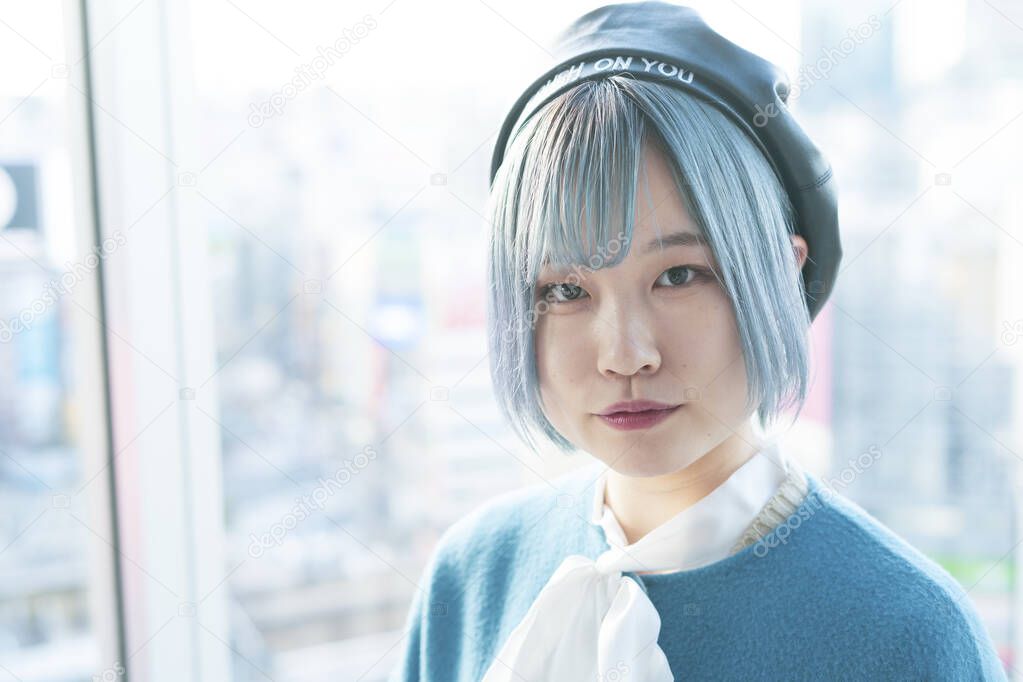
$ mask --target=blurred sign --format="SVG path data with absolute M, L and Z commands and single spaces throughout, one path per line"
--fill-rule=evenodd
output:
M 420 297 L 380 295 L 373 309 L 371 334 L 393 351 L 415 347 L 425 332 L 425 314 L 423 301 Z
M 2 163 L 0 167 L 0 229 L 21 228 L 37 230 L 39 226 L 38 213 L 38 188 L 36 166 L 28 164 L 18 164 Z

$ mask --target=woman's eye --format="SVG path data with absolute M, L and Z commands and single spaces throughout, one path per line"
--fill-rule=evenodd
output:
M 541 288 L 541 298 L 550 302 L 558 303 L 576 301 L 580 296 L 579 292 L 586 293 L 579 287 L 569 283 L 552 283 Z
M 663 277 L 667 274 L 667 286 L 679 287 L 680 286 L 687 286 L 704 275 L 699 271 L 689 266 L 676 266 L 666 270 L 658 280 L 660 282 Z

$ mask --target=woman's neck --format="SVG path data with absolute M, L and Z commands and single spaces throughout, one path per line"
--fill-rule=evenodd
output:
M 704 498 L 723 483 L 755 454 L 763 449 L 766 442 L 736 435 L 727 439 L 685 468 L 666 474 L 647 477 L 635 477 L 619 474 L 612 469 L 608 470 L 604 502 L 611 508 L 629 543 L 635 543 L 649 532 Z

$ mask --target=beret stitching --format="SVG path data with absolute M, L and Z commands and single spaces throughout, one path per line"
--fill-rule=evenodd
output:
M 829 180 L 834 172 L 830 165 L 827 171 L 812 183 L 798 187 L 796 191 L 805 191 L 803 190 L 818 188 Z

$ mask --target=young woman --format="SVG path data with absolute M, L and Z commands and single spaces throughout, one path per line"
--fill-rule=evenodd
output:
M 832 491 L 779 448 L 771 429 L 786 406 L 801 407 L 808 385 L 807 330 L 831 289 L 841 254 L 831 169 L 786 109 L 787 83 L 778 68 L 718 36 L 690 9 L 660 1 L 605 6 L 578 19 L 558 39 L 557 66 L 531 85 L 512 109 L 495 150 L 490 201 L 489 310 L 491 369 L 499 403 L 519 436 L 532 448 L 543 438 L 566 452 L 592 459 L 570 473 L 499 497 L 476 509 L 445 532 L 428 565 L 410 612 L 403 657 L 391 680 L 664 682 L 677 679 L 1006 679 L 990 639 L 963 589 L 950 575 L 848 499 Z

